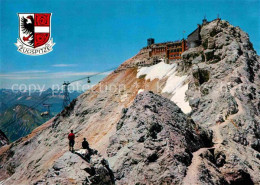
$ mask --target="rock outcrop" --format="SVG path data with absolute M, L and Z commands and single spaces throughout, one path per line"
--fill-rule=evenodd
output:
M 184 177 L 188 166 L 190 165 L 192 157 L 192 152 L 197 151 L 199 148 L 211 146 L 211 133 L 207 132 L 197 125 L 183 113 L 178 106 L 168 99 L 162 97 L 151 92 L 143 92 L 138 94 L 132 105 L 128 109 L 124 109 L 120 121 L 118 122 L 116 134 L 110 138 L 110 144 L 107 150 L 110 165 L 115 174 L 116 184 L 179 184 Z
M 90 162 L 84 157 L 75 153 L 67 152 L 59 158 L 49 170 L 43 179 L 39 180 L 33 184 L 37 185 L 46 184 L 86 184 L 84 185 L 90 184 L 101 185 L 105 184 L 110 185 L 114 184 L 114 177 L 112 172 L 109 166 L 107 161 L 99 155 L 95 154 L 90 156 Z
M 249 40 L 249 36 L 238 27 L 234 27 L 224 20 L 216 20 L 201 27 L 201 32 L 202 46 L 194 48 L 183 53 L 183 60 L 178 67 L 179 71 L 189 75 L 191 78 L 186 94 L 192 108 L 191 117 L 197 124 L 206 126 L 214 131 L 214 150 L 206 150 L 200 153 L 198 158 L 200 162 L 195 169 L 199 169 L 197 178 L 201 184 L 220 183 L 223 177 L 227 183 L 253 184 L 251 183 L 260 184 L 260 171 L 259 166 L 260 162 L 258 158 L 260 150 L 260 65 L 260 60 L 253 48 L 252 44 Z M 209 178 L 204 178 L 206 173 Z
M 0 147 L 1 147 L 8 144 L 9 142 L 9 141 L 5 134 L 0 130 Z

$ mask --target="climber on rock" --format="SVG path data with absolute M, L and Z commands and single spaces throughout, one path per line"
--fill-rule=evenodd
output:
M 84 138 L 82 144 L 82 148 L 85 149 L 89 150 L 89 144 L 86 140 L 86 138 Z
M 75 133 L 74 135 L 73 130 L 70 131 L 72 132 L 68 135 L 69 143 L 69 151 L 73 151 L 72 152 L 74 151 L 75 137 Z

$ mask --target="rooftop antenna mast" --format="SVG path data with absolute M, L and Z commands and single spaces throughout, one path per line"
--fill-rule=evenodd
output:
M 64 96 L 63 103 L 63 108 L 67 107 L 70 103 L 70 99 L 68 89 L 68 85 L 71 83 L 67 81 L 67 83 L 65 80 L 63 84 L 64 88 L 64 94 L 63 92 Z
M 207 24 L 206 14 L 205 16 L 204 14 L 204 19 L 202 21 L 202 25 Z

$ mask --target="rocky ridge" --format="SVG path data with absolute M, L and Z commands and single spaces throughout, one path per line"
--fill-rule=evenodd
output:
M 196 124 L 184 114 L 178 106 L 168 99 L 152 93 L 153 92 L 143 92 L 138 94 L 132 105 L 128 109 L 124 109 L 120 120 L 117 125 L 117 131 L 115 135 L 110 138 L 110 144 L 107 150 L 109 163 L 115 174 L 116 184 L 180 184 L 185 175 L 188 166 L 190 165 L 192 157 L 192 152 L 197 151 L 199 148 L 211 146 L 212 133 L 206 131 Z
M 214 136 L 213 142 L 215 142 L 214 151 L 210 150 L 205 150 L 198 153 L 198 158 L 199 162 L 195 168 L 197 171 L 197 180 L 201 183 L 209 183 L 220 184 L 222 175 L 228 183 L 256 184 L 260 182 L 259 173 L 260 119 L 259 115 L 260 111 L 260 60 L 253 48 L 252 44 L 249 40 L 249 36 L 238 27 L 231 26 L 227 21 L 220 20 L 216 20 L 202 27 L 201 31 L 202 45 L 199 47 L 191 49 L 183 53 L 183 61 L 178 67 L 180 72 L 187 74 L 192 77 L 186 94 L 192 109 L 191 116 L 196 123 L 200 125 L 204 125 L 213 130 Z M 209 176 L 205 179 L 205 173 Z
M 47 184 L 81 184 L 86 185 L 90 184 L 101 185 L 105 184 L 110 185 L 114 184 L 114 177 L 113 173 L 110 168 L 108 162 L 98 154 L 89 154 L 90 160 L 88 160 L 85 156 L 80 154 L 76 152 L 72 153 L 73 152 L 67 152 L 58 159 L 48 171 L 44 178 L 34 183 L 36 185 Z

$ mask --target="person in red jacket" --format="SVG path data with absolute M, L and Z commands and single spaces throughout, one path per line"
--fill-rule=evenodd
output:
M 70 151 L 74 151 L 75 137 L 74 132 L 73 134 L 73 130 L 70 131 L 72 132 L 68 135 L 69 143 L 69 149 Z

